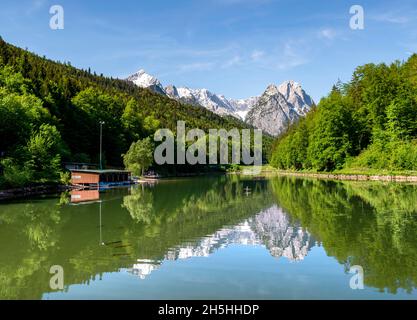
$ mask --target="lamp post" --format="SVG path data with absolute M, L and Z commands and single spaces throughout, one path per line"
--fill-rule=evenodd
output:
M 100 170 L 102 170 L 103 169 L 102 164 L 102 126 L 106 123 L 103 121 L 98 122 L 100 123 Z

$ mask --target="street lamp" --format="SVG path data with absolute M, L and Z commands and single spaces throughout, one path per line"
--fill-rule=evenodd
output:
M 102 167 L 102 126 L 106 123 L 103 121 L 101 121 L 99 122 L 100 126 L 100 170 L 104 169 Z

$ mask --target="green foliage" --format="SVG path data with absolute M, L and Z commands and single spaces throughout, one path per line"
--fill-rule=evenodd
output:
M 37 180 L 53 181 L 59 179 L 61 171 L 61 155 L 66 153 L 65 148 L 62 142 L 60 133 L 58 131 L 55 126 L 43 124 L 40 128 L 29 140 L 26 148 L 28 155 L 34 165 L 36 181 Z
M 3 168 L 3 179 L 2 184 L 8 187 L 18 187 L 26 185 L 33 180 L 34 172 L 34 165 L 32 161 L 28 161 L 23 164 L 16 163 L 15 159 L 9 158 L 1 160 L 1 165 Z
M 124 197 L 122 207 L 128 210 L 134 222 L 139 223 L 143 223 L 148 224 L 152 222 L 152 217 L 156 215 L 153 206 L 154 199 L 152 193 L 147 189 L 133 188 L 131 194 Z
M 66 185 L 70 185 L 71 181 L 71 173 L 68 171 L 64 172 L 60 172 L 60 180 L 61 184 Z
M 0 68 L 0 86 L 7 89 L 9 92 L 22 93 L 26 93 L 28 92 L 28 88 L 30 85 L 30 81 L 29 81 L 23 77 L 20 73 L 16 73 L 13 69 L 12 67 L 8 66 L 6 67 Z
M 315 110 L 304 119 L 291 127 L 287 133 L 277 139 L 270 165 L 282 169 L 325 171 L 331 171 L 346 168 L 405 170 L 414 170 L 417 166 L 416 149 L 417 129 L 417 85 L 415 67 L 417 63 L 417 56 L 413 55 L 404 65 L 396 62 L 388 66 L 384 64 L 377 65 L 369 64 L 357 68 L 354 73 L 352 79 L 349 83 L 335 85 L 328 97 L 322 99 Z
M 29 139 L 26 146 L 22 146 L 17 157 L 13 158 L 9 157 L 1 161 L 4 176 L 3 181 L 3 187 L 16 187 L 28 185 L 32 182 L 56 182 L 60 180 L 61 174 L 61 156 L 69 153 L 62 141 L 61 136 L 55 126 L 46 124 L 42 124 L 38 131 L 34 132 Z
M 241 172 L 242 170 L 240 165 L 236 164 L 232 164 L 227 167 L 227 172 L 233 172 L 231 173 Z
M 417 143 L 408 141 L 397 140 L 389 141 L 378 140 L 374 143 L 356 158 L 352 160 L 348 167 L 353 168 L 363 168 L 386 169 L 393 171 L 397 171 L 406 170 L 413 171 L 417 170 Z
M 56 169 L 61 166 L 61 161 L 99 163 L 100 121 L 104 121 L 103 130 L 103 154 L 107 165 L 120 166 L 124 163 L 120 155 L 127 151 L 132 142 L 152 136 L 158 128 L 167 128 L 175 132 L 177 121 L 182 120 L 186 122 L 188 128 L 199 128 L 207 132 L 211 129 L 251 128 L 243 122 L 232 117 L 221 117 L 203 108 L 184 104 L 146 89 L 139 88 L 131 82 L 96 75 L 87 70 L 76 69 L 69 64 L 51 61 L 6 43 L 0 38 L 0 159 L 11 158 L 18 166 L 24 167 L 27 160 L 33 158 L 27 144 L 36 153 L 40 153 L 40 148 L 34 148 L 36 144 L 48 143 L 44 137 L 33 138 L 39 133 L 41 125 L 47 124 L 55 127 L 61 138 L 62 142 L 67 148 L 61 150 L 50 159 L 34 160 L 35 172 L 32 182 L 54 178 L 60 181 Z M 264 137 L 264 150 L 269 150 L 270 138 Z M 46 172 L 48 166 L 54 171 L 50 174 Z M 0 182 L 6 180 L 0 176 Z
M 120 154 L 125 151 L 127 147 L 122 120 L 123 111 L 125 108 L 124 102 L 120 95 L 112 95 L 98 89 L 93 88 L 89 88 L 79 92 L 71 101 L 74 106 L 79 112 L 73 116 L 77 119 L 78 127 L 77 131 L 71 138 L 71 143 L 77 144 L 77 150 L 84 152 L 89 150 L 91 158 L 96 158 L 99 153 L 100 126 L 99 125 L 100 121 L 104 121 L 103 130 L 103 139 L 104 151 L 106 155 L 106 159 L 111 163 L 116 164 L 119 162 Z M 112 152 L 106 152 L 107 149 Z M 93 154 L 90 150 L 94 150 Z
M 387 116 L 387 120 L 386 127 L 390 135 L 394 139 L 399 139 L 406 140 L 411 137 L 417 137 L 417 92 L 411 88 L 403 88 L 395 99 L 394 98 L 386 110 Z
M 330 171 L 342 167 L 346 158 L 351 152 L 353 148 L 354 138 L 352 135 L 354 127 L 353 119 L 346 103 L 340 93 L 336 92 L 332 92 L 328 98 L 322 100 L 316 117 L 314 126 L 309 139 L 309 143 L 307 151 L 308 156 L 311 162 L 312 167 L 321 171 Z
M 143 175 L 145 170 L 149 168 L 153 162 L 153 152 L 154 148 L 153 143 L 150 137 L 149 137 L 142 140 L 132 143 L 127 153 L 123 155 L 123 158 L 126 169 L 131 171 L 134 175 Z
M 160 121 L 154 118 L 152 115 L 150 116 L 145 117 L 143 125 L 144 129 L 149 133 L 151 133 L 155 132 L 159 129 L 160 125 Z
M 29 137 L 34 128 L 48 119 L 48 111 L 42 107 L 42 101 L 34 96 L 33 95 L 13 93 L 8 92 L 7 88 L 0 88 L 0 138 L 0 154 L 3 152 L 12 156 L 18 147 L 23 145 Z
M 142 115 L 141 117 L 140 107 L 136 99 L 131 98 L 127 103 L 122 116 L 122 122 L 127 132 L 131 133 L 132 139 L 138 140 L 144 134 L 143 129 L 144 129 Z

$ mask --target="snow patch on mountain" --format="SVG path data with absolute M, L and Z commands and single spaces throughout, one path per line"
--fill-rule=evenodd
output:
M 235 112 L 240 118 L 244 120 L 245 119 L 247 114 L 259 100 L 259 97 L 249 97 L 251 98 L 243 99 L 231 99 L 229 100 L 230 104 L 234 107 L 235 111 Z
M 153 91 L 164 95 L 166 94 L 165 90 L 159 80 L 155 77 L 145 72 L 146 71 L 142 69 L 137 72 L 133 74 L 126 79 L 127 80 L 132 82 L 139 87 L 151 89 Z
M 292 80 L 286 81 L 279 85 L 270 85 L 262 95 L 243 99 L 228 99 L 223 95 L 219 95 L 206 89 L 191 89 L 187 87 L 178 87 L 171 85 L 164 88 L 158 79 L 142 70 L 126 78 L 142 88 L 148 88 L 156 92 L 167 96 L 180 102 L 203 107 L 219 115 L 223 116 L 230 115 L 247 122 L 256 127 L 271 135 L 276 136 L 282 133 L 288 126 L 307 114 L 314 103 L 312 99 L 302 88 L 300 84 Z

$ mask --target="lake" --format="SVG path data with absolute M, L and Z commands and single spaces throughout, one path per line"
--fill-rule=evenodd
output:
M 417 299 L 417 185 L 374 182 L 347 182 L 281 177 L 253 179 L 236 176 L 221 176 L 162 181 L 152 186 L 138 186 L 100 191 L 79 191 L 55 196 L 15 201 L 0 204 L 0 299 Z M 62 266 L 64 287 L 61 291 L 51 286 L 51 266 Z M 352 266 L 360 266 L 363 270 L 364 289 L 351 289 L 351 282 L 355 274 L 349 273 Z

